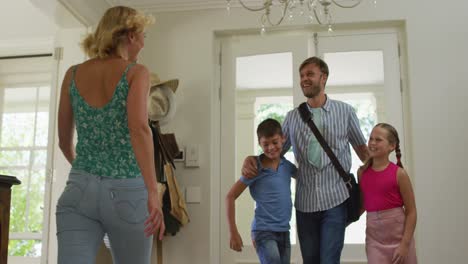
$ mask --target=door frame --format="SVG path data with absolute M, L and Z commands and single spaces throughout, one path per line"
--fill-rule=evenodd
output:
M 211 123 L 210 129 L 211 135 L 210 157 L 212 161 L 210 183 L 211 187 L 210 210 L 210 263 L 220 263 L 221 259 L 221 226 L 221 206 L 221 202 L 224 201 L 221 196 L 221 146 L 221 87 L 223 82 L 221 74 L 222 48 L 222 38 L 235 34 L 243 33 L 248 34 L 256 34 L 250 30 L 246 30 L 241 32 L 219 31 L 214 33 L 213 58 L 213 81 L 211 97 L 211 113 L 210 117 Z M 407 163 L 406 168 L 411 175 L 415 175 L 412 172 L 412 149 L 409 143 L 411 140 L 411 130 L 410 117 L 408 113 L 409 105 L 409 87 L 407 73 L 407 49 L 404 22 L 392 21 L 385 23 L 352 23 L 344 25 L 337 25 L 334 33 L 343 35 L 356 34 L 396 33 L 399 42 L 400 62 L 400 80 L 402 101 L 403 123 L 404 131 L 399 132 L 405 136 L 406 159 Z M 301 28 L 296 30 L 306 30 L 311 36 L 314 32 L 325 34 L 327 30 L 315 25 Z M 356 259 L 350 259 L 343 262 L 344 263 L 355 264 L 366 263 L 366 260 Z M 310 44 L 309 54 L 316 54 L 316 49 L 315 51 Z M 284 27 L 283 31 L 288 31 L 288 27 Z

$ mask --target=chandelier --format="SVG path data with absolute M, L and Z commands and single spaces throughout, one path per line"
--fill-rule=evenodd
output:
M 275 0 L 264 0 L 262 6 L 256 7 L 248 7 L 242 0 L 238 0 L 242 7 L 250 11 L 258 12 L 260 11 L 264 11 L 260 19 L 262 28 L 261 29 L 261 33 L 265 33 L 265 25 L 274 26 L 280 25 L 286 17 L 290 20 L 292 20 L 297 12 L 300 17 L 306 17 L 305 19 L 310 23 L 316 22 L 321 25 L 328 25 L 328 30 L 332 31 L 333 18 L 330 10 L 333 4 L 341 8 L 353 8 L 359 5 L 363 0 Z M 279 14 L 275 14 L 276 20 L 272 19 L 272 8 L 275 6 L 279 7 Z M 231 5 L 231 0 L 227 0 L 227 8 L 229 14 Z

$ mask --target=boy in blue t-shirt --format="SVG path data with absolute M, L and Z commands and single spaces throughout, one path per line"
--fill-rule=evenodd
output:
M 243 243 L 235 222 L 235 201 L 244 190 L 249 186 L 250 193 L 252 197 L 256 202 L 255 215 L 251 226 L 252 232 L 252 241 L 262 264 L 290 264 L 290 255 L 289 222 L 291 218 L 292 208 L 291 194 L 290 187 L 291 177 L 295 177 L 296 169 L 295 165 L 284 158 L 281 154 L 285 140 L 279 122 L 273 119 L 267 119 L 260 123 L 257 129 L 257 135 L 259 144 L 264 152 L 259 156 L 257 161 L 260 174 L 252 179 L 248 179 L 243 176 L 232 186 L 226 197 L 227 216 L 230 234 L 230 248 L 236 251 L 242 251 Z

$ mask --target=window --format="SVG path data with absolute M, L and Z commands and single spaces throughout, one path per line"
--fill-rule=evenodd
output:
M 236 58 L 236 85 L 238 89 L 275 89 L 289 87 L 293 87 L 293 79 L 292 52 L 286 52 L 284 53 L 265 54 L 250 56 Z
M 22 183 L 12 188 L 11 209 L 10 215 L 9 256 L 30 257 L 41 257 L 43 245 L 42 241 L 44 224 L 47 165 L 48 158 L 49 118 L 50 94 L 50 72 L 51 58 L 36 58 L 32 59 L 25 59 L 9 60 L 7 71 L 2 61 L 0 67 L 2 77 L 0 85 L 0 173 L 17 177 Z

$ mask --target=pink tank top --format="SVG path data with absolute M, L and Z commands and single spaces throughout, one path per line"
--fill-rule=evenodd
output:
M 362 192 L 364 207 L 367 212 L 371 212 L 385 210 L 403 206 L 403 202 L 397 181 L 397 171 L 399 167 L 391 161 L 388 166 L 382 171 L 375 171 L 370 167 L 365 170 L 361 176 L 360 187 Z

